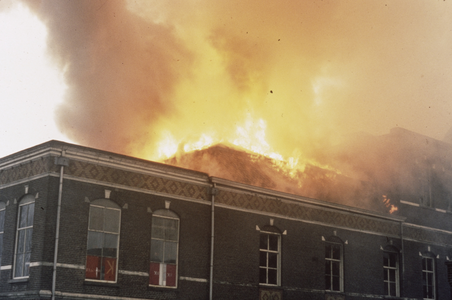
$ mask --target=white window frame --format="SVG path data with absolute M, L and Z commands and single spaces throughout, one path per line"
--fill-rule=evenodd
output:
M 116 261 L 115 280 L 113 281 L 109 280 L 99 279 L 86 278 L 86 273 L 84 280 L 86 281 L 99 282 L 112 283 L 116 283 L 118 279 L 119 261 L 119 248 L 120 242 L 121 224 L 122 212 L 120 208 L 117 204 L 110 200 L 106 199 L 99 199 L 93 201 L 90 205 L 88 220 L 87 241 L 88 246 L 88 241 L 89 235 L 88 237 L 90 231 L 111 234 L 115 234 L 118 236 L 116 248 L 117 249 L 116 254 Z M 91 207 L 95 207 L 105 209 L 109 209 L 119 211 L 119 218 L 118 231 L 117 233 L 113 232 L 109 232 L 104 230 L 96 230 L 90 229 L 91 215 Z M 85 259 L 88 255 L 88 247 L 86 250 Z M 87 267 L 87 259 L 85 265 L 85 271 Z M 104 221 L 105 224 L 105 218 Z M 100 257 L 103 258 L 103 256 Z
M 4 232 L 4 226 L 6 215 L 6 206 L 4 202 L 0 202 L 0 214 L 4 213 L 3 214 L 3 218 L 4 219 L 0 218 L 0 223 L 3 221 L 3 224 L 0 224 L 0 229 L 1 228 L 3 228 L 3 230 L 0 231 L 0 268 L 1 266 L 3 250 L 3 240 Z
M 326 286 L 325 289 L 326 291 L 333 292 L 343 292 L 344 288 L 343 257 L 343 244 L 339 242 L 327 241 L 325 243 L 325 250 L 328 245 L 333 246 L 335 245 L 339 246 L 340 255 L 339 259 L 334 259 L 332 256 L 332 252 L 330 258 L 326 257 L 326 250 L 325 253 L 325 262 L 329 262 L 330 268 L 330 289 L 326 289 Z M 332 266 L 334 262 L 339 262 L 339 290 L 334 290 L 333 287 L 333 270 Z M 327 276 L 326 271 L 325 272 L 325 276 Z
M 387 275 L 387 280 L 383 279 L 384 285 L 387 285 L 388 289 L 388 294 L 385 295 L 390 296 L 400 297 L 400 292 L 399 271 L 399 253 L 396 251 L 388 250 L 384 250 L 384 251 L 383 255 L 387 254 L 386 253 L 390 255 L 391 254 L 395 255 L 395 267 L 391 267 L 389 262 L 389 265 L 385 265 L 383 260 L 383 268 Z M 395 271 L 395 281 L 396 295 L 391 295 L 390 292 L 391 291 L 390 286 L 393 281 L 390 281 L 390 274 L 391 270 Z
M 259 278 L 259 285 L 264 286 L 280 286 L 281 284 L 281 234 L 279 233 L 262 230 L 260 233 L 259 240 L 261 237 L 261 235 L 267 235 L 268 237 L 267 245 L 267 249 L 262 249 L 259 244 L 259 261 L 260 259 L 261 252 L 265 252 L 267 254 L 266 257 L 266 266 L 260 266 L 260 261 L 259 264 L 259 273 L 261 269 L 266 269 L 266 283 L 264 283 L 260 282 L 260 275 Z M 270 269 L 274 269 L 276 268 L 270 268 L 269 265 L 268 256 L 269 258 L 268 253 L 273 253 L 277 254 L 277 268 L 276 266 L 277 276 L 277 282 L 276 284 L 272 284 L 268 283 L 268 270 Z M 277 236 L 278 241 L 277 244 L 277 250 L 270 250 L 269 247 L 269 236 L 272 235 Z
M 435 283 L 436 278 L 435 259 L 436 258 L 427 255 L 423 255 L 422 258 L 422 275 L 427 274 L 425 275 L 431 274 L 432 278 L 432 286 L 431 286 L 433 293 L 433 298 L 425 298 L 425 297 L 422 299 L 427 299 L 429 300 L 436 299 L 436 281 Z M 424 267 L 424 260 L 431 260 L 432 266 L 432 270 L 426 270 Z M 424 292 L 424 286 L 426 286 L 423 281 L 423 294 Z
M 159 218 L 166 219 L 177 220 L 177 230 L 176 255 L 176 259 L 175 266 L 176 264 L 175 281 L 175 286 L 158 285 L 154 285 L 149 283 L 147 284 L 151 287 L 155 287 L 173 289 L 177 289 L 178 287 L 178 281 L 179 253 L 180 230 L 180 218 L 173 211 L 165 209 L 160 209 L 162 210 L 156 210 L 153 214 L 151 223 L 153 222 L 154 218 Z M 152 240 L 168 241 L 166 239 L 162 239 L 153 237 L 151 232 L 151 248 L 152 246 Z M 150 257 L 149 259 L 149 263 L 153 262 Z
M 35 197 L 29 194 L 25 196 L 20 200 L 17 213 L 16 235 L 15 242 L 14 260 L 13 269 L 13 278 L 16 279 L 29 278 L 29 271 L 31 259 L 31 248 L 30 250 L 30 259 L 27 263 L 24 258 L 22 269 L 22 272 L 24 272 L 28 264 L 28 275 L 22 276 L 16 276 L 17 258 L 18 253 L 17 253 L 19 245 L 19 234 L 21 230 L 27 232 L 27 230 L 31 229 L 31 235 L 33 234 L 33 228 L 35 208 Z M 21 215 L 21 210 L 26 206 L 30 206 L 33 205 L 33 221 L 31 226 L 20 227 Z M 30 248 L 32 244 L 32 236 L 31 237 Z M 26 236 L 23 241 L 26 242 Z M 22 253 L 25 254 L 26 252 Z M 27 215 L 28 217 L 28 212 Z M 25 244 L 24 247 L 25 249 Z

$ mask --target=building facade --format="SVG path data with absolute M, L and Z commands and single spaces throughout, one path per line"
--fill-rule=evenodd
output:
M 0 299 L 276 299 L 450 299 L 447 265 L 452 255 L 452 222 L 450 211 L 400 200 L 397 215 L 386 214 L 264 189 L 214 177 L 207 174 L 57 141 L 51 141 L 0 159 Z

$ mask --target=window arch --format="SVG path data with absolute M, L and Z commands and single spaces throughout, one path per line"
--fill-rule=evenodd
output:
M 325 240 L 325 290 L 330 291 L 343 291 L 343 255 L 343 241 L 339 237 L 335 236 L 331 236 Z
M 120 231 L 121 211 L 120 207 L 112 201 L 105 199 L 99 199 L 94 201 L 90 205 L 87 244 L 87 252 L 85 278 L 89 280 L 98 280 L 111 282 L 115 282 L 117 278 L 117 266 Z
M 31 253 L 32 240 L 33 228 L 34 214 L 35 198 L 33 195 L 27 194 L 20 200 L 18 210 L 18 217 L 16 235 L 16 248 L 14 256 L 14 263 L 13 278 L 24 278 L 29 276 L 29 272 Z
M 384 282 L 384 291 L 385 295 L 394 296 L 398 297 L 400 293 L 399 289 L 399 251 L 396 247 L 392 246 L 386 246 L 383 250 L 383 260 Z
M 280 279 L 281 275 L 281 234 L 280 230 L 273 226 L 264 226 L 260 232 L 260 236 L 259 251 L 260 254 L 259 259 L 259 283 L 265 285 L 270 285 L 279 286 L 281 281 Z
M 149 276 L 149 285 L 154 286 L 173 287 L 173 288 L 177 287 L 178 271 L 178 255 L 179 233 L 179 217 L 173 212 L 167 209 L 162 209 L 154 212 L 152 216 L 151 241 L 150 266 Z
M 422 255 L 422 271 L 423 293 L 423 299 L 436 299 L 436 264 L 435 255 L 430 252 L 423 252 Z

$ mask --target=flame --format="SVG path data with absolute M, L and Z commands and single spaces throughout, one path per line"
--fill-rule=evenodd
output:
M 398 211 L 398 207 L 390 203 L 391 199 L 386 196 L 388 195 L 382 195 L 383 201 L 383 202 L 388 209 L 389 207 L 389 213 L 391 214 L 395 212 L 396 211 Z
M 230 144 L 250 153 L 253 162 L 263 158 L 267 158 L 271 160 L 272 165 L 276 172 L 279 172 L 293 179 L 301 180 L 300 176 L 305 170 L 307 165 L 314 166 L 331 172 L 324 176 L 332 178 L 342 172 L 328 165 L 322 164 L 315 160 L 304 156 L 302 152 L 298 149 L 294 150 L 292 156 L 286 157 L 273 149 L 267 139 L 266 131 L 267 129 L 267 122 L 262 118 L 256 118 L 249 112 L 244 121 L 236 125 L 234 132 L 224 138 L 219 138 L 217 132 L 205 133 L 201 134 L 198 139 L 191 137 L 185 137 L 178 139 L 168 130 L 162 131 L 162 138 L 158 145 L 158 160 L 162 162 L 174 156 L 180 156 L 187 153 L 208 148 L 219 143 Z M 300 181 L 298 186 L 302 185 Z

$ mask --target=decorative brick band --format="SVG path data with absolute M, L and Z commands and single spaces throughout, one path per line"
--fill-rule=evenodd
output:
M 400 236 L 400 223 L 381 220 L 355 214 L 311 207 L 299 203 L 283 201 L 279 199 L 266 197 L 255 194 L 237 193 L 229 191 L 220 190 L 216 198 L 216 202 L 230 206 L 237 207 L 244 209 L 271 213 L 297 219 L 328 224 L 334 226 L 350 228 L 361 231 L 372 232 L 394 236 Z

